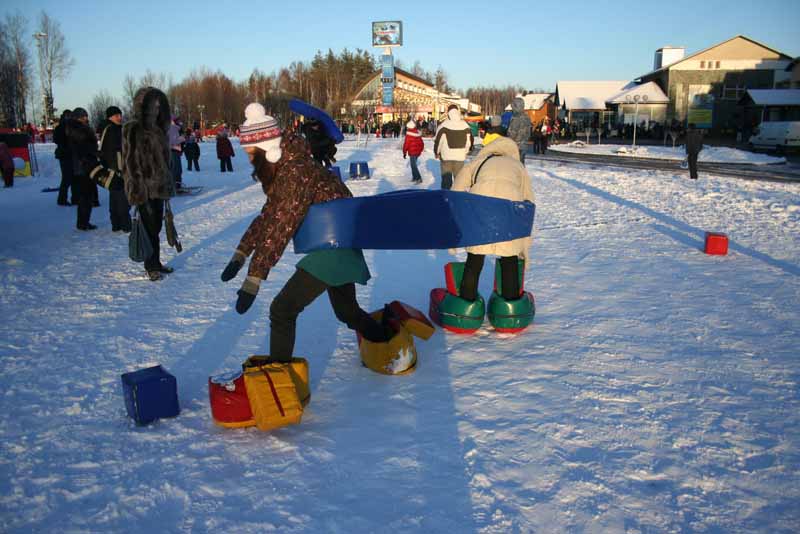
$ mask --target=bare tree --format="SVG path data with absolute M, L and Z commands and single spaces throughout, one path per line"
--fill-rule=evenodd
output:
M 64 35 L 61 31 L 59 22 L 51 18 L 46 12 L 42 11 L 39 17 L 39 24 L 35 36 L 38 41 L 39 68 L 45 102 L 45 119 L 48 123 L 55 115 L 52 85 L 54 80 L 65 80 L 74 66 L 75 62 L 66 46 Z
M 138 80 L 131 74 L 126 75 L 123 82 L 123 110 L 126 116 L 132 117 L 133 113 L 133 104 L 134 98 L 139 89 L 146 87 L 153 87 L 162 90 L 164 93 L 169 95 L 172 90 L 173 85 L 172 76 L 164 73 L 155 73 L 148 69 Z
M 16 74 L 9 47 L 7 45 L 4 38 L 4 33 L 0 27 L 0 125 L 8 127 L 15 127 L 15 95 L 14 93 Z
M 132 117 L 133 111 L 133 104 L 134 98 L 140 86 L 132 75 L 129 74 L 125 76 L 123 83 L 123 97 L 124 101 L 123 110 L 126 116 Z
M 2 122 L 11 127 L 21 127 L 27 122 L 26 105 L 27 95 L 31 86 L 31 66 L 30 53 L 27 46 L 26 39 L 28 28 L 28 20 L 18 11 L 14 15 L 6 14 L 4 20 L 0 21 L 0 76 L 2 83 L 0 87 L 0 107 L 2 107 Z
M 452 92 L 448 84 L 448 76 L 445 70 L 444 70 L 440 64 L 434 74 L 434 80 L 433 78 L 434 85 L 437 91 L 447 93 Z
M 28 19 L 19 11 L 12 15 L 7 13 L 2 31 L 6 36 L 12 53 L 16 71 L 15 84 L 15 123 L 20 126 L 27 122 L 26 107 L 26 99 L 31 80 L 31 60 L 29 50 L 27 46 L 26 37 L 28 33 Z
M 105 89 L 97 93 L 90 102 L 88 108 L 89 117 L 92 124 L 97 130 L 106 119 L 105 112 L 107 108 L 113 105 L 117 105 L 116 99 Z

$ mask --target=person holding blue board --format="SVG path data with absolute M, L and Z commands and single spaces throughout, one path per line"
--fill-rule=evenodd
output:
M 254 178 L 259 181 L 268 199 L 243 236 L 231 260 L 222 273 L 222 281 L 228 281 L 235 277 L 250 255 L 247 277 L 238 293 L 236 311 L 241 314 L 247 312 L 257 296 L 261 281 L 266 279 L 271 268 L 278 263 L 289 241 L 303 222 L 310 207 L 315 204 L 342 198 L 351 198 L 352 194 L 342 181 L 310 158 L 308 143 L 293 131 L 283 132 L 274 118 L 267 115 L 262 104 L 252 103 L 245 110 L 246 119 L 240 130 L 240 142 L 254 167 Z M 270 361 L 288 365 L 293 355 L 297 319 L 300 313 L 320 295 L 326 291 L 337 318 L 366 339 L 376 343 L 388 342 L 395 334 L 387 314 L 382 322 L 376 321 L 360 307 L 356 299 L 355 283 L 366 284 L 371 276 L 361 250 L 352 247 L 314 251 L 304 256 L 294 273 L 270 305 Z

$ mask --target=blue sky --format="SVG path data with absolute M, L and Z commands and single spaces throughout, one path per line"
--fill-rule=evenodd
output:
M 741 33 L 792 56 L 800 55 L 800 0 L 763 0 L 577 1 L 513 2 L 502 0 L 443 2 L 344 2 L 337 4 L 315 1 L 159 1 L 68 1 L 4 0 L 0 14 L 21 10 L 30 20 L 30 34 L 37 14 L 43 9 L 59 21 L 77 65 L 67 80 L 54 86 L 56 108 L 86 106 L 93 95 L 102 89 L 121 96 L 123 79 L 128 72 L 138 77 L 147 70 L 170 73 L 177 82 L 197 66 L 219 69 L 235 80 L 245 79 L 255 66 L 269 73 L 296 60 L 309 61 L 317 50 L 370 49 L 370 22 L 374 20 L 403 20 L 405 45 L 394 53 L 409 66 L 418 59 L 428 71 L 442 65 L 454 87 L 518 84 L 531 88 L 553 89 L 557 80 L 628 80 L 651 70 L 655 49 L 667 45 L 684 46 L 690 54 Z

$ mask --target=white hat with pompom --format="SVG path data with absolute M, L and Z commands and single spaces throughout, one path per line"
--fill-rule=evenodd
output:
M 272 117 L 266 114 L 265 108 L 259 103 L 251 103 L 245 109 L 245 121 L 240 128 L 240 143 L 242 147 L 256 147 L 265 151 L 267 160 L 272 163 L 277 162 L 281 156 L 281 150 L 280 148 L 282 132 L 276 120 Z

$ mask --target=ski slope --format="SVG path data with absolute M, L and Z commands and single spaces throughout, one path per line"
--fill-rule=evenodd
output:
M 147 282 L 141 265 L 128 261 L 126 235 L 111 233 L 105 191 L 91 218 L 101 228 L 89 233 L 76 231 L 74 208 L 56 207 L 56 193 L 40 193 L 60 180 L 51 144 L 38 149 L 42 175 L 0 193 L 0 532 L 77 532 L 574 533 L 797 532 L 800 527 L 800 362 L 800 184 L 761 183 L 706 175 L 693 182 L 682 172 L 625 170 L 528 160 L 537 202 L 532 260 L 524 280 L 538 303 L 534 326 L 520 335 L 499 335 L 484 327 L 472 338 L 438 332 L 427 342 L 418 341 L 419 367 L 411 376 L 382 376 L 360 366 L 354 333 L 336 321 L 326 297 L 320 298 L 299 317 L 296 354 L 309 359 L 312 397 L 301 424 L 269 433 L 218 428 L 211 422 L 206 383 L 209 375 L 234 369 L 250 354 L 264 354 L 269 344 L 268 307 L 299 259 L 289 247 L 246 316 L 233 309 L 241 277 L 225 285 L 218 277 L 264 198 L 238 145 L 232 174 L 219 174 L 213 143 L 203 143 L 200 173 L 184 172 L 184 183 L 205 186 L 201 194 L 172 201 L 185 251 L 177 255 L 162 242 L 162 255 L 176 271 L 160 283 Z M 364 251 L 374 279 L 357 291 L 362 308 L 375 309 L 397 298 L 427 311 L 429 289 L 444 286 L 443 265 L 453 258 L 445 251 Z M 177 377 L 182 415 L 138 428 L 125 415 L 119 375 L 159 362 Z M 397 140 L 371 140 L 366 148 L 348 140 L 339 146 L 340 166 L 345 171 L 350 161 L 368 160 L 374 179 L 347 183 L 355 195 L 368 195 L 410 187 L 411 174 Z M 707 256 L 702 251 L 703 231 L 725 231 L 731 239 L 729 256 Z M 428 138 L 420 164 L 424 188 L 438 187 L 438 166 Z M 492 266 L 487 262 L 480 289 L 488 298 Z

